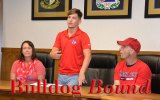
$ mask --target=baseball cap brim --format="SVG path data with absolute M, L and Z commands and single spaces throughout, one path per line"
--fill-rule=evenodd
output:
M 124 41 L 117 41 L 118 46 L 119 45 L 126 46 L 129 44 Z

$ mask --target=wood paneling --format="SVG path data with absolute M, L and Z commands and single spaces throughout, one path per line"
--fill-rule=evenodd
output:
M 2 58 L 1 73 L 1 80 L 10 80 L 10 72 L 12 64 L 19 56 L 20 48 L 3 48 L 1 49 L 2 53 Z M 115 50 L 92 50 L 92 53 L 107 53 L 116 54 L 117 56 L 117 60 L 120 61 L 121 59 L 120 60 L 120 55 L 119 51 Z M 54 71 L 54 80 L 58 78 L 58 72 L 59 60 L 55 60 Z M 144 54 L 159 55 L 160 55 L 160 52 L 154 51 L 141 51 L 139 54 L 143 55 Z M 48 53 L 52 50 L 50 49 L 43 49 L 40 48 L 36 49 L 36 52 L 43 52 Z
M 1 73 L 1 80 L 9 80 L 10 78 L 10 72 L 12 64 L 18 57 L 19 53 L 19 49 L 4 48 L 2 48 L 1 52 L 2 50 L 2 58 Z

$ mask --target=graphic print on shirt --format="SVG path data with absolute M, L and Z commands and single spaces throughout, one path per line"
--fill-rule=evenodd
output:
M 72 39 L 72 44 L 74 45 L 78 44 L 77 43 L 76 39 Z
M 138 72 L 122 72 L 121 70 L 120 75 L 120 80 L 128 81 L 132 81 L 135 80 L 138 74 Z

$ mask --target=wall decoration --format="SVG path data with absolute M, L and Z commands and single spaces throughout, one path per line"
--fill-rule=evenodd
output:
M 67 18 L 67 14 L 68 10 L 72 9 L 71 8 L 72 2 L 72 0 L 32 0 L 32 20 L 62 20 Z
M 160 18 L 160 0 L 145 0 L 145 18 Z
M 116 18 L 131 18 L 131 14 L 132 0 L 85 0 L 84 14 L 84 18 L 87 19 L 107 19 L 107 18 L 111 19 Z

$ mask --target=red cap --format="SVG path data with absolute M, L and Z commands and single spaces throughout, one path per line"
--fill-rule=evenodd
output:
M 139 52 L 141 48 L 141 44 L 140 43 L 137 39 L 129 37 L 130 38 L 128 38 L 123 41 L 117 41 L 118 44 L 124 46 L 129 46 L 133 49 L 138 53 Z

